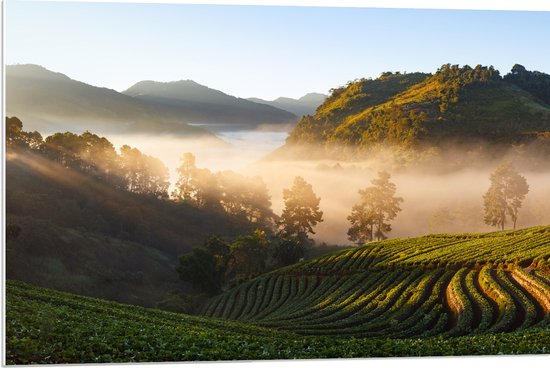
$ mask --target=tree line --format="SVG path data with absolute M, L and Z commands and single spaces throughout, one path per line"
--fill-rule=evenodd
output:
M 60 165 L 83 173 L 97 180 L 104 182 L 117 189 L 124 189 L 133 193 L 149 195 L 159 198 L 168 198 L 169 172 L 167 167 L 158 159 L 144 154 L 135 148 L 125 145 L 120 148 L 119 155 L 110 141 L 88 131 L 78 135 L 70 132 L 52 134 L 44 139 L 39 132 L 27 132 L 23 130 L 23 123 L 16 117 L 6 117 L 6 141 L 8 154 L 27 151 L 40 155 Z
M 21 121 L 16 118 L 6 118 L 6 139 L 8 155 L 28 151 L 41 155 L 63 167 L 73 169 L 115 187 L 129 192 L 148 196 L 156 200 L 180 203 L 213 213 L 222 213 L 245 219 L 254 230 L 231 240 L 212 235 L 201 245 L 179 257 L 178 271 L 182 279 L 190 283 L 198 293 L 216 294 L 226 287 L 273 269 L 297 262 L 303 257 L 306 249 L 313 244 L 312 238 L 316 225 L 323 221 L 323 213 L 320 209 L 320 200 L 309 183 L 302 177 L 295 177 L 291 187 L 283 190 L 284 209 L 279 217 L 271 210 L 271 199 L 266 185 L 260 177 L 247 177 L 231 171 L 212 172 L 205 168 L 198 168 L 193 153 L 184 153 L 177 169 L 178 177 L 174 190 L 169 195 L 168 169 L 161 161 L 126 145 L 122 146 L 119 154 L 107 139 L 88 132 L 79 135 L 67 132 L 53 134 L 45 139 L 37 132 L 25 132 Z M 387 238 L 392 229 L 391 223 L 401 211 L 402 197 L 396 196 L 397 188 L 388 172 L 381 170 L 368 187 L 359 190 L 359 200 L 351 209 L 351 213 L 347 218 L 351 225 L 347 233 L 349 240 L 359 244 Z M 483 198 L 486 224 L 504 229 L 509 218 L 515 228 L 522 203 L 529 189 L 526 181 L 509 163 L 498 167 L 490 176 L 491 186 Z

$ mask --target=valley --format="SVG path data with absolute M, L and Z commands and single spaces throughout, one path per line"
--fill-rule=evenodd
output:
M 492 68 L 444 65 L 435 73 L 383 73 L 379 78 L 354 81 L 334 90 L 312 113 L 293 122 L 275 106 L 239 99 L 190 81 L 139 83 L 123 93 L 102 91 L 36 67 L 29 68 L 48 80 L 100 97 L 91 109 L 79 103 L 73 112 L 59 107 L 53 121 L 73 121 L 71 125 L 38 124 L 27 110 L 7 102 L 31 122 L 16 116 L 6 118 L 7 308 L 7 356 L 10 363 L 70 363 L 303 358 L 507 354 L 540 354 L 548 348 L 550 213 L 548 153 L 549 111 L 547 97 L 531 81 L 545 85 L 550 76 L 515 66 L 505 78 Z M 141 117 L 124 130 L 109 118 L 134 114 Z M 138 123 L 145 116 L 141 109 L 160 114 L 156 124 Z M 240 121 L 243 106 L 258 112 Z M 57 99 L 67 101 L 71 94 L 59 87 Z M 84 111 L 94 120 L 102 124 L 87 125 L 82 118 Z M 149 331 L 142 339 L 132 335 L 138 331 Z M 78 331 L 78 335 L 62 336 L 62 331 Z M 33 98 L 44 99 L 44 86 Z M 116 99 L 129 103 L 124 112 Z M 177 124 L 183 130 L 173 131 L 169 124 Z M 273 119 L 265 125 L 266 110 Z M 222 120 L 235 112 L 235 119 Z M 61 314 L 69 318 L 57 323 Z

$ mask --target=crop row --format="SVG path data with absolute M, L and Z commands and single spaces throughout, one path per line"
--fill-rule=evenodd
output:
M 456 269 L 463 267 L 471 267 L 477 264 L 479 268 L 488 263 L 518 263 L 525 266 L 530 264 L 543 269 L 549 269 L 550 239 L 550 228 L 534 228 L 522 231 L 512 232 L 501 232 L 475 236 L 464 235 L 428 236 L 411 239 L 395 239 L 371 243 L 356 249 L 347 250 L 339 254 L 330 255 L 308 263 L 298 265 L 290 269 L 291 273 L 319 274 L 347 274 L 355 272 L 361 272 L 368 269 L 380 269 L 392 267 L 410 268 L 419 267 L 425 268 L 452 267 Z
M 298 359 L 460 355 L 527 354 L 547 353 L 550 348 L 549 338 L 550 330 L 540 328 L 516 333 L 444 338 L 439 337 L 406 339 L 376 338 L 337 338 L 321 336 L 300 336 L 287 332 L 261 328 L 248 324 L 185 315 L 121 304 L 43 289 L 8 280 L 6 287 L 6 325 L 5 356 L 7 365 L 22 364 L 126 362 L 160 362 L 164 361 Z M 434 323 L 433 330 L 443 325 L 445 313 L 439 313 L 443 317 Z
M 441 334 L 448 336 L 460 336 L 474 333 L 505 332 L 547 324 L 550 288 L 541 278 L 516 266 L 508 270 L 485 266 L 480 270 L 473 268 L 427 270 L 418 268 L 413 270 L 399 269 L 375 270 L 329 277 L 280 275 L 274 274 L 248 282 L 213 300 L 205 309 L 208 316 L 227 318 L 250 322 L 256 325 L 290 331 L 303 335 L 329 335 L 369 337 L 395 337 L 430 336 Z

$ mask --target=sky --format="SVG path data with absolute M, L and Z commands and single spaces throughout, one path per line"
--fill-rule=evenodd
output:
M 271 100 L 281 96 L 297 98 L 309 92 L 326 93 L 357 78 L 375 78 L 385 71 L 434 72 L 443 64 L 493 65 L 505 75 L 516 62 L 529 69 L 550 73 L 550 49 L 547 44 L 550 33 L 550 12 L 517 11 L 391 9 L 277 6 L 208 5 L 141 3 L 67 2 L 5 0 L 5 64 L 38 64 L 82 82 L 121 91 L 142 80 L 170 81 L 188 79 L 238 97 L 257 97 Z

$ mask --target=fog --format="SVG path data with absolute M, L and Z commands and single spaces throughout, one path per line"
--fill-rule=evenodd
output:
M 498 230 L 483 223 L 483 195 L 489 187 L 489 175 L 499 162 L 484 163 L 476 161 L 475 169 L 447 170 L 442 174 L 436 173 L 429 161 L 418 167 L 398 170 L 385 155 L 383 161 L 375 158 L 366 161 L 352 162 L 321 160 L 282 161 L 261 160 L 268 154 L 283 144 L 288 133 L 282 132 L 250 131 L 224 132 L 219 135 L 227 144 L 212 140 L 183 139 L 171 136 L 109 136 L 108 138 L 118 149 L 123 143 L 137 148 L 144 153 L 161 159 L 169 168 L 172 184 L 177 180 L 176 169 L 181 155 L 186 152 L 194 153 L 198 167 L 207 168 L 214 172 L 224 170 L 232 170 L 247 176 L 260 176 L 267 185 L 270 193 L 274 212 L 280 214 L 283 207 L 282 190 L 291 186 L 295 176 L 301 176 L 312 185 L 315 193 L 321 198 L 320 206 L 324 221 L 315 228 L 316 233 L 313 237 L 318 243 L 339 244 L 351 244 L 347 237 L 347 231 L 350 225 L 347 219 L 353 206 L 359 199 L 358 190 L 370 186 L 378 171 L 384 169 L 392 175 L 390 180 L 396 184 L 398 196 L 403 197 L 402 210 L 391 224 L 393 230 L 387 235 L 391 238 L 400 237 L 412 237 L 434 232 L 469 232 Z M 520 211 L 517 226 L 524 227 L 550 223 L 550 171 L 542 172 L 525 171 L 520 167 L 515 167 L 527 180 L 530 190 Z M 445 209 L 452 215 L 452 222 L 445 224 L 438 223 L 435 213 Z

